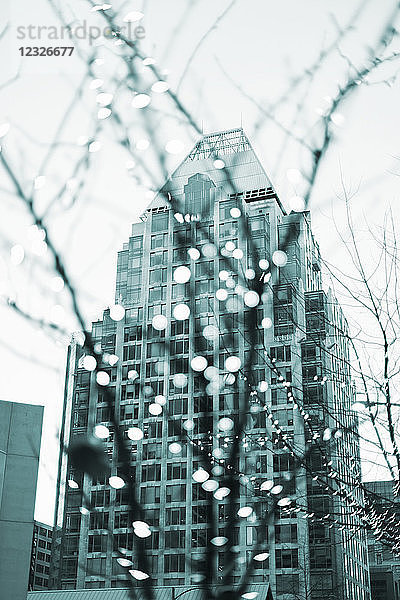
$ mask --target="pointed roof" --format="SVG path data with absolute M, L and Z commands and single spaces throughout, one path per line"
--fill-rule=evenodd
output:
M 178 199 L 182 196 L 184 186 L 192 175 L 199 173 L 208 175 L 217 186 L 224 188 L 227 194 L 246 192 L 254 193 L 248 197 L 257 197 L 257 193 L 265 190 L 268 197 L 274 197 L 285 215 L 285 211 L 276 195 L 272 184 L 242 128 L 203 135 L 186 157 L 175 170 L 160 191 L 149 205 L 148 210 L 166 205 L 164 194 L 168 192 Z M 220 168 L 214 164 L 217 158 L 223 161 L 225 168 Z

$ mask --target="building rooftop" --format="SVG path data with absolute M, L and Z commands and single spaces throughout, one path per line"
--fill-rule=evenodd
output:
M 105 589 L 60 590 L 28 592 L 27 600 L 130 600 L 129 591 L 125 588 Z M 184 600 L 204 600 L 204 592 L 200 589 L 191 589 L 186 587 L 178 586 L 174 587 L 170 586 L 154 587 L 155 596 L 155 600 L 172 600 L 180 595 L 184 596 Z M 257 592 L 256 600 L 273 600 L 268 584 L 250 584 L 246 592 Z M 137 600 L 144 600 L 145 597 L 142 588 L 135 588 L 135 592 Z M 186 589 L 186 593 L 182 594 Z

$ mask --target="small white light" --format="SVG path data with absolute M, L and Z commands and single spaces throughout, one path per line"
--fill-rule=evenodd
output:
M 230 214 L 232 218 L 239 218 L 241 215 L 241 210 L 239 208 L 235 207 L 234 207 L 230 209 Z
M 203 337 L 210 341 L 217 339 L 219 335 L 219 331 L 217 327 L 213 325 L 206 325 L 203 330 Z
M 95 425 L 93 432 L 95 436 L 96 437 L 100 439 L 105 439 L 109 437 L 110 433 L 109 428 L 104 425 Z
M 141 20 L 144 16 L 144 15 L 142 12 L 138 11 L 132 11 L 128 13 L 127 13 L 124 18 L 123 21 L 126 22 L 137 22 Z
M 154 83 L 151 88 L 153 92 L 158 93 L 165 93 L 167 90 L 168 92 L 169 87 L 168 83 L 165 81 L 161 80 Z M 145 62 L 144 60 L 143 63 Z
M 245 270 L 245 277 L 250 280 L 253 280 L 255 277 L 255 273 L 254 269 L 250 268 Z
M 94 141 L 90 143 L 88 149 L 90 153 L 94 153 L 99 151 L 100 150 L 102 146 L 101 142 L 98 141 Z
M 136 142 L 136 149 L 140 151 L 144 151 L 148 149 L 150 145 L 150 141 L 148 139 L 144 138 L 140 139 Z
M 269 261 L 266 259 L 261 259 L 259 262 L 259 267 L 263 270 L 267 270 L 269 267 Z
M 188 282 L 191 276 L 191 272 L 189 268 L 185 266 L 180 266 L 175 269 L 175 270 L 173 274 L 174 281 L 178 283 L 184 283 Z
M 188 250 L 188 254 L 192 260 L 198 260 L 200 257 L 200 253 L 198 249 L 196 248 L 191 248 Z
M 225 361 L 225 369 L 230 372 L 237 372 L 241 367 L 241 361 L 239 357 L 233 356 L 229 356 Z
M 222 487 L 215 491 L 214 495 L 215 499 L 220 500 L 222 500 L 230 494 L 230 489 L 226 487 Z
M 115 489 L 120 489 L 124 487 L 125 486 L 125 482 L 124 481 L 121 477 L 117 476 L 111 476 L 108 481 L 109 481 L 110 486 L 114 488 Z
M 225 301 L 227 299 L 228 295 L 228 294 L 227 290 L 221 288 L 217 290 L 215 295 L 216 295 L 217 300 L 221 301 Z
M 258 562 L 261 562 L 265 560 L 269 557 L 269 553 L 265 552 L 266 553 L 260 553 L 254 556 L 253 559 L 254 560 Z
M 202 482 L 202 487 L 205 491 L 209 492 L 213 492 L 217 490 L 219 485 L 217 481 L 209 479 L 203 483 Z
M 246 292 L 244 296 L 244 301 L 245 305 L 251 308 L 255 307 L 259 304 L 260 300 L 259 294 L 255 291 L 251 290 L 247 292 Z
M 69 479 L 68 482 L 68 486 L 72 489 L 77 489 L 79 488 L 79 484 L 75 481 L 73 479 Z
M 183 388 L 187 386 L 188 380 L 187 376 L 183 373 L 178 373 L 173 376 L 173 385 L 178 388 Z
M 154 416 L 156 416 L 162 413 L 162 407 L 161 405 L 156 403 L 153 403 L 149 405 L 149 413 Z
M 211 543 L 217 547 L 225 545 L 228 541 L 228 538 L 223 536 L 218 536 L 211 539 Z
M 98 112 L 97 116 L 99 120 L 104 120 L 110 116 L 112 111 L 111 110 L 111 109 L 107 107 L 103 107 L 99 109 Z
M 241 507 L 237 512 L 238 516 L 243 518 L 247 518 L 248 517 L 252 514 L 253 510 L 253 508 L 249 506 L 243 506 L 245 507 Z
M 123 567 L 129 567 L 133 564 L 131 560 L 124 558 L 121 557 L 116 559 L 118 564 Z
M 165 405 L 167 401 L 165 396 L 163 395 L 156 395 L 154 399 L 155 403 L 160 404 L 158 405 L 163 406 Z
M 234 423 L 233 420 L 228 417 L 224 417 L 220 419 L 218 423 L 218 428 L 222 431 L 229 431 L 234 427 Z
M 192 358 L 191 363 L 191 367 L 194 371 L 199 372 L 204 371 L 207 367 L 208 364 L 206 358 L 203 356 L 196 356 Z
M 134 108 L 139 108 L 139 109 L 147 107 L 150 104 L 151 100 L 150 96 L 146 94 L 138 94 L 133 97 L 131 104 Z
M 134 569 L 130 570 L 129 571 L 129 572 L 132 576 L 134 578 L 137 580 L 144 580 L 149 578 L 149 575 L 142 571 Z
M 139 376 L 138 372 L 136 370 L 132 369 L 128 371 L 127 376 L 128 380 L 133 381 L 135 381 Z
M 277 495 L 278 494 L 282 492 L 283 488 L 283 486 L 281 485 L 275 485 L 271 490 L 271 494 Z
M 175 306 L 173 310 L 173 315 L 176 320 L 180 320 L 180 321 L 188 319 L 190 315 L 190 309 L 187 305 L 182 303 Z
M 96 79 L 92 80 L 89 87 L 93 90 L 98 89 L 103 85 L 104 81 L 101 79 Z
M 123 306 L 119 304 L 117 304 L 110 307 L 110 318 L 115 321 L 119 321 L 123 319 L 125 315 L 125 310 Z
M 164 315 L 160 314 L 159 315 L 155 315 L 152 320 L 152 324 L 153 328 L 159 331 L 167 329 L 166 328 L 168 323 L 167 319 Z
M 108 385 L 110 381 L 110 377 L 107 372 L 103 371 L 99 371 L 96 376 L 96 380 L 99 386 L 106 386 Z
M 25 254 L 23 246 L 19 244 L 14 244 L 11 248 L 10 252 L 11 262 L 14 266 L 18 266 L 19 265 L 23 262 Z
M 216 159 L 213 164 L 215 169 L 223 169 L 225 166 L 225 164 L 223 160 L 221 159 Z
M 178 442 L 174 442 L 169 445 L 169 451 L 173 454 L 179 454 L 182 452 L 182 448 L 181 444 L 177 443 Z
M 143 431 L 140 428 L 136 427 L 132 427 L 128 429 L 127 434 L 128 438 L 132 440 L 133 441 L 138 441 L 142 439 L 144 435 Z
M 286 497 L 281 499 L 277 502 L 278 506 L 282 507 L 289 506 L 291 503 L 291 499 L 288 497 Z
M 96 102 L 102 106 L 106 106 L 110 104 L 111 103 L 113 99 L 113 94 L 109 93 L 100 92 L 96 97 Z
M 261 484 L 260 489 L 262 491 L 269 491 L 273 488 L 274 484 L 273 480 L 268 480 L 266 481 L 265 481 Z
M 194 421 L 189 419 L 190 420 L 186 420 L 183 424 L 183 428 L 187 431 L 189 431 L 193 430 L 194 426 Z
M 261 325 L 264 329 L 268 329 L 271 328 L 273 323 L 272 322 L 271 318 L 267 317 L 266 317 L 261 320 Z
M 198 483 L 202 483 L 206 481 L 210 476 L 208 472 L 204 469 L 200 467 L 200 468 L 193 473 L 192 477 L 194 481 Z
M 279 267 L 283 267 L 286 265 L 287 261 L 287 256 L 285 252 L 281 250 L 278 250 L 274 252 L 272 256 L 272 260 L 275 265 Z
M 233 251 L 232 255 L 235 259 L 239 260 L 243 258 L 243 251 L 241 249 L 237 248 Z

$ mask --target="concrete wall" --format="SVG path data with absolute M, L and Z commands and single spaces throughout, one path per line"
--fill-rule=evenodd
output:
M 30 563 L 34 516 L 34 511 L 43 414 L 43 407 L 23 404 L 0 401 L 0 600 L 26 600 Z

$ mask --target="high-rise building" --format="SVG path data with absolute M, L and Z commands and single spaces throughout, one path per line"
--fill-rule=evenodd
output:
M 52 545 L 53 527 L 47 524 L 35 521 L 33 531 L 30 574 L 29 579 L 29 590 L 46 590 L 49 586 L 49 577 L 52 549 Z
M 236 465 L 224 465 L 243 474 L 239 504 L 255 506 L 255 512 L 247 518 L 239 518 L 230 534 L 235 541 L 238 559 L 232 582 L 237 584 L 255 546 L 258 519 L 269 507 L 269 496 L 260 485 L 267 480 L 279 485 L 290 478 L 291 507 L 277 510 L 266 526 L 267 559 L 256 563 L 251 582 L 270 584 L 275 598 L 310 600 L 370 600 L 366 541 L 357 519 L 338 494 L 333 495 L 321 481 L 335 473 L 350 486 L 354 498 L 361 503 L 359 452 L 355 436 L 348 432 L 357 425 L 351 409 L 354 392 L 350 378 L 345 319 L 332 293 L 322 290 L 320 253 L 312 234 L 309 211 L 287 214 L 242 129 L 203 136 L 131 230 L 131 236 L 118 255 L 115 301 L 126 309 L 123 320 L 114 321 L 108 309 L 91 330 L 102 351 L 120 359 L 107 369 L 121 426 L 141 429 L 143 440 L 125 440 L 131 446 L 138 496 L 146 511 L 146 520 L 155 530 L 145 541 L 156 585 L 191 586 L 195 569 L 187 559 L 200 559 L 208 543 L 207 491 L 191 477 L 200 465 L 199 451 L 224 459 L 233 439 L 228 424 L 236 419 L 250 384 L 253 392 L 240 458 Z M 122 586 L 125 576 L 116 560 L 115 548 L 124 548 L 131 557 L 133 534 L 128 521 L 126 489 L 112 490 L 105 479 L 92 480 L 73 470 L 64 457 L 61 467 L 58 521 L 62 529 L 61 558 L 58 584 L 62 589 Z M 83 350 L 74 342 L 69 351 L 64 427 L 64 443 L 102 423 L 108 425 L 109 414 L 102 391 L 95 386 L 94 374 L 84 369 Z M 253 278 L 265 277 L 265 291 L 257 308 L 257 330 L 251 332 L 246 317 L 255 295 L 245 296 Z M 333 436 L 323 453 L 317 443 L 303 465 L 296 466 L 287 444 L 302 456 L 311 441 L 312 431 Z M 215 526 L 221 536 L 226 535 L 227 499 L 219 500 Z M 230 355 L 244 367 L 249 356 L 251 336 L 256 342 L 250 373 L 228 367 Z M 104 443 L 116 474 L 113 428 Z M 218 551 L 217 564 L 221 579 L 226 564 L 223 548 Z M 182 423 L 191 441 L 182 445 L 177 434 Z M 90 499 L 96 510 L 80 512 L 85 497 Z M 271 257 L 280 268 L 266 276 Z M 241 214 L 248 217 L 249 231 L 242 225 Z M 168 203 L 168 197 L 176 200 L 173 210 Z M 191 359 L 202 356 L 196 367 Z M 205 359 L 210 369 L 203 374 Z
M 0 401 L 0 600 L 26 600 L 30 568 L 32 536 L 33 532 L 37 476 L 38 471 L 43 413 L 43 407 L 20 403 Z
M 390 546 L 380 541 L 370 529 L 367 536 L 371 587 L 371 600 L 400 600 L 400 558 L 392 552 Z M 391 524 L 393 534 L 398 538 L 399 532 L 398 524 L 400 516 L 400 499 L 394 492 L 394 481 L 373 481 L 365 483 L 370 510 L 373 510 L 378 521 L 389 523 Z

